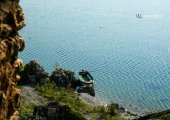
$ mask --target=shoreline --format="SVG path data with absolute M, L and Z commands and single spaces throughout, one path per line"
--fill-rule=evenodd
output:
M 100 101 L 98 97 L 94 96 L 96 97 L 93 97 L 89 95 L 86 93 L 80 93 L 79 97 L 84 103 L 89 104 L 93 106 L 102 106 L 106 107 L 110 104 L 112 103 L 105 103 Z M 120 114 L 122 118 L 127 119 L 137 119 L 141 117 L 142 116 L 138 114 L 125 108 L 122 106 L 116 103 L 114 104 L 118 105 L 117 110 L 119 114 Z
M 134 120 L 138 119 L 141 120 L 146 119 L 161 118 L 161 117 L 170 115 L 170 109 L 158 112 L 154 112 L 149 114 L 142 115 L 135 112 L 129 110 L 119 104 L 115 103 L 115 104 L 119 105 L 118 106 L 117 110 L 119 114 L 120 114 L 123 119 L 128 120 Z M 93 97 L 89 95 L 86 93 L 81 93 L 80 95 L 80 99 L 87 104 L 89 104 L 95 106 L 102 106 L 106 107 L 110 104 L 112 103 L 105 103 L 100 101 L 98 97 L 94 96 L 96 97 Z

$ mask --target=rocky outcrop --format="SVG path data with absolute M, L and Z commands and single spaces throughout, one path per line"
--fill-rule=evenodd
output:
M 60 88 L 60 87 L 64 87 L 73 86 L 73 82 L 77 80 L 76 79 L 74 75 L 75 73 L 69 70 L 67 70 L 63 69 L 59 67 L 54 70 L 56 71 L 53 71 L 52 75 L 50 77 L 50 81 L 56 84 L 56 86 Z
M 87 93 L 91 95 L 91 96 L 95 96 L 95 94 L 94 87 L 89 87 L 88 85 L 84 85 L 80 80 L 75 77 L 75 73 L 69 70 L 67 70 L 63 69 L 59 67 L 55 69 L 50 77 L 50 81 L 54 83 L 55 83 L 55 84 L 58 88 L 63 87 L 70 87 L 74 88 L 77 92 L 82 93 Z
M 42 106 L 38 106 L 34 108 L 33 117 L 30 118 L 30 120 L 87 120 L 84 117 L 77 113 L 74 113 L 70 108 L 70 107 L 64 104 L 57 102 L 50 102 L 46 105 Z
M 0 120 L 9 120 L 9 119 L 13 120 L 17 120 L 18 118 L 18 114 L 17 109 L 19 106 L 18 98 L 21 91 L 16 87 L 17 81 L 21 78 L 18 74 L 22 65 L 22 61 L 18 58 L 18 52 L 23 50 L 25 45 L 23 38 L 19 35 L 18 30 L 19 30 L 25 26 L 24 20 L 24 16 L 22 8 L 19 5 L 19 0 L 0 0 Z
M 44 69 L 36 60 L 33 60 L 31 61 L 25 65 L 24 69 L 21 73 L 21 80 L 19 82 L 20 85 L 33 85 L 33 86 L 38 84 L 41 85 L 45 83 L 50 81 L 52 83 L 59 89 L 63 87 L 66 88 L 70 87 L 74 88 L 77 92 L 82 93 L 87 93 L 91 95 L 91 96 L 95 96 L 95 94 L 94 87 L 89 87 L 89 85 L 86 85 L 82 83 L 79 79 L 75 77 L 75 72 L 58 67 L 54 70 L 50 76 L 49 77 L 49 73 L 46 71 Z M 78 88 L 80 89 L 77 89 Z
M 24 69 L 21 73 L 21 81 L 20 79 L 19 84 L 36 84 L 34 85 L 38 84 L 42 84 L 45 83 L 48 79 L 48 72 L 46 72 L 42 66 L 37 62 L 39 61 L 33 60 L 31 61 L 27 64 L 25 65 Z

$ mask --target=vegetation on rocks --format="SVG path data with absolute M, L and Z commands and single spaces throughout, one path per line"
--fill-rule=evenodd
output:
M 43 85 L 38 85 L 36 88 L 36 90 L 40 92 L 43 96 L 49 98 L 51 100 L 56 100 L 56 101 L 64 103 L 70 106 L 72 110 L 78 113 L 88 112 L 92 110 L 92 107 L 90 105 L 86 105 L 85 103 L 80 100 L 78 94 L 75 94 L 73 89 L 71 88 L 66 88 L 68 89 L 64 88 L 58 89 L 51 83 L 47 83 Z
M 18 110 L 19 110 L 19 115 L 21 120 L 26 120 L 30 115 L 31 117 L 35 106 L 40 105 L 42 105 L 48 103 L 48 99 L 45 98 L 40 95 L 39 94 L 36 90 L 35 92 L 35 88 L 28 86 L 19 86 L 22 92 L 21 91 L 20 98 L 20 106 Z
M 71 88 L 59 88 L 61 89 L 56 88 L 54 84 L 49 82 L 48 82 L 43 85 L 37 85 L 35 89 L 24 86 L 21 86 L 21 88 L 24 94 L 21 94 L 20 100 L 21 106 L 19 109 L 20 117 L 21 120 L 25 120 L 29 118 L 33 115 L 34 108 L 37 106 L 46 104 L 51 101 L 56 101 L 60 103 L 62 103 L 66 105 L 70 108 L 72 112 L 72 116 L 78 118 L 78 115 L 81 119 L 79 120 L 82 120 L 82 118 L 89 118 L 95 120 L 100 118 L 100 120 L 112 120 L 121 119 L 120 115 L 117 112 L 115 104 L 113 104 L 103 107 L 105 106 L 92 106 L 88 104 L 85 103 L 80 99 L 78 94 L 74 93 L 74 90 Z M 26 93 L 23 91 L 28 91 L 27 93 Z M 34 99 L 37 98 L 36 100 Z
M 66 104 L 76 113 L 83 116 L 88 115 L 92 118 L 90 119 L 95 119 L 93 120 L 100 118 L 102 120 L 112 120 L 119 119 L 121 118 L 117 111 L 116 104 L 112 103 L 113 104 L 103 107 L 105 106 L 92 106 L 88 104 L 85 103 L 80 99 L 78 94 L 74 93 L 74 90 L 71 88 L 61 88 L 60 90 L 56 89 L 56 87 L 51 83 L 47 83 L 43 85 L 38 85 L 36 88 L 36 90 L 40 92 L 43 96 L 49 98 L 51 100 L 55 100 Z

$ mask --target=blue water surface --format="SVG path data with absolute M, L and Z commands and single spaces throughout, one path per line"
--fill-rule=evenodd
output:
M 170 1 L 168 0 L 98 0 L 23 0 L 19 2 L 25 11 L 26 19 L 26 27 L 19 32 L 26 38 L 26 49 L 19 55 L 24 61 L 26 63 L 33 59 L 37 59 L 44 67 L 44 68 L 50 72 L 54 71 L 54 66 L 59 64 L 62 67 L 76 71 L 83 69 L 89 70 L 95 79 L 95 87 L 97 96 L 101 99 L 102 102 L 109 102 L 113 101 L 122 105 L 129 110 L 142 114 L 170 109 L 170 23 Z M 143 16 L 149 15 L 152 16 L 140 19 L 136 18 L 136 14 L 140 14 Z M 153 17 L 157 15 L 160 17 Z

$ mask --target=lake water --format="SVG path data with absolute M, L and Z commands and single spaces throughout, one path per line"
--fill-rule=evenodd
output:
M 89 70 L 95 79 L 95 87 L 97 96 L 99 96 L 102 102 L 108 102 L 112 101 L 122 105 L 129 110 L 143 114 L 150 112 L 170 109 L 170 15 L 170 0 L 109 0 L 30 0 L 21 0 L 21 4 L 25 12 L 27 26 L 19 32 L 26 38 L 26 49 L 19 55 L 24 61 L 26 63 L 33 59 L 37 59 L 44 67 L 44 68 L 50 72 L 54 71 L 54 66 L 59 64 L 62 67 L 76 71 L 83 69 Z M 143 18 L 136 18 L 136 13 Z

